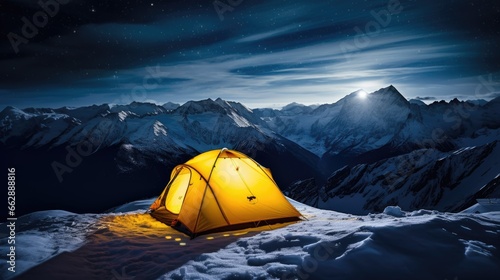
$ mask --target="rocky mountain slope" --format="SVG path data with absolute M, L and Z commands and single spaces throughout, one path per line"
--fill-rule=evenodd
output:
M 369 94 L 357 90 L 333 104 L 310 106 L 293 103 L 281 109 L 250 109 L 239 103 L 220 99 L 212 100 L 190 101 L 182 105 L 167 103 L 163 105 L 136 102 L 126 105 L 98 105 L 76 108 L 20 108 L 8 107 L 0 112 L 0 151 L 2 155 L 2 167 L 14 167 L 24 174 L 19 177 L 19 196 L 33 202 L 21 206 L 20 211 L 30 211 L 55 207 L 78 212 L 102 210 L 130 200 L 150 197 L 158 194 L 167 182 L 172 167 L 203 151 L 225 147 L 240 150 L 271 169 L 279 186 L 293 197 L 321 207 L 354 212 L 377 211 L 392 203 L 398 203 L 410 210 L 423 207 L 438 208 L 445 211 L 464 207 L 484 184 L 496 187 L 495 181 L 499 172 L 498 163 L 487 161 L 495 156 L 496 141 L 500 139 L 500 97 L 487 102 L 458 101 L 436 102 L 426 106 L 423 102 L 407 101 L 396 88 L 390 86 Z M 478 161 L 489 162 L 492 171 L 479 175 L 472 171 L 480 167 L 453 153 L 468 155 Z M 440 201 L 458 190 L 462 193 L 462 200 Z M 461 182 L 473 172 L 476 180 L 465 187 Z M 423 176 L 413 166 L 423 165 L 427 173 Z M 453 165 L 442 165 L 441 158 L 449 159 Z M 358 197 L 360 202 L 353 204 L 347 197 Z M 92 205 L 75 201 L 93 201 Z M 401 166 L 390 162 L 404 162 Z M 75 189 L 80 193 L 75 198 Z M 352 207 L 341 207 L 343 203 Z
M 398 205 L 403 209 L 434 209 L 442 211 L 457 211 L 462 210 L 476 203 L 476 198 L 500 195 L 498 184 L 500 177 L 500 141 L 495 141 L 482 146 L 463 148 L 447 154 L 434 149 L 420 149 L 407 154 L 379 161 L 372 164 L 361 164 L 353 166 L 346 166 L 334 172 L 324 185 L 318 186 L 315 181 L 311 179 L 298 182 L 289 189 L 289 193 L 293 198 L 324 209 L 333 209 L 338 211 L 359 214 L 373 213 L 382 211 L 386 206 Z
M 200 101 L 192 101 L 172 110 L 154 104 L 142 103 L 114 106 L 104 105 L 76 108 L 34 108 L 20 109 L 8 106 L 0 114 L 0 150 L 3 156 L 2 166 L 15 167 L 19 175 L 18 197 L 31 203 L 27 205 L 19 204 L 19 211 L 24 212 L 55 207 L 79 212 L 104 210 L 135 198 L 145 198 L 158 195 L 167 183 L 173 167 L 204 151 L 226 147 L 239 150 L 251 156 L 264 166 L 272 167 L 274 177 L 279 184 L 285 186 L 298 179 L 317 175 L 316 168 L 318 157 L 295 143 L 262 126 L 262 121 L 247 108 L 238 103 L 207 99 Z M 40 201 L 35 197 L 44 197 Z M 93 203 L 81 203 L 89 200 Z

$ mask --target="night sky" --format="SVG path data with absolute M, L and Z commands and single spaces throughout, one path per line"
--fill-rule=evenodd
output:
M 500 94 L 500 1 L 405 1 L 305 1 L 274 0 L 258 1 L 243 0 L 167 1 L 117 1 L 40 0 L 47 4 L 44 9 L 36 0 L 1 0 L 0 33 L 2 37 L 0 48 L 0 110 L 9 104 L 20 108 L 78 106 L 107 103 L 154 102 L 160 104 L 170 101 L 180 103 L 188 101 L 219 97 L 240 102 L 250 107 L 279 107 L 294 101 L 306 104 L 332 103 L 359 88 L 370 92 L 392 84 L 408 98 L 419 98 L 426 101 L 458 99 L 490 99 Z

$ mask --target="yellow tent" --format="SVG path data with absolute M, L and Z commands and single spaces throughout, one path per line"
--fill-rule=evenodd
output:
M 174 168 L 169 182 L 162 193 L 150 207 L 150 212 L 153 217 L 167 224 L 171 224 L 188 233 L 193 237 L 198 234 L 215 230 L 231 229 L 235 226 L 256 226 L 261 222 L 267 223 L 294 220 L 298 220 L 301 215 L 289 202 L 283 195 L 272 177 L 270 170 L 262 166 L 241 152 L 225 149 L 205 152 Z

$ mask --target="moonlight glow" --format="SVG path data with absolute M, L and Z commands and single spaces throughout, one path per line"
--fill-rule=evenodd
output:
M 368 95 L 369 94 L 365 91 L 363 90 L 359 90 L 357 96 L 361 99 L 366 99 Z

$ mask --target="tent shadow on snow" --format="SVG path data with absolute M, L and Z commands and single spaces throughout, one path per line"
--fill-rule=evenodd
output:
M 126 214 L 126 215 L 105 216 L 100 223 L 99 229 L 87 238 L 87 242 L 78 249 L 72 252 L 64 252 L 43 263 L 28 270 L 15 279 L 155 279 L 178 267 L 204 253 L 215 252 L 242 237 L 249 237 L 257 234 L 262 231 L 284 227 L 295 222 L 269 225 L 241 230 L 220 232 L 202 236 L 192 239 L 188 236 L 156 220 L 148 214 Z

